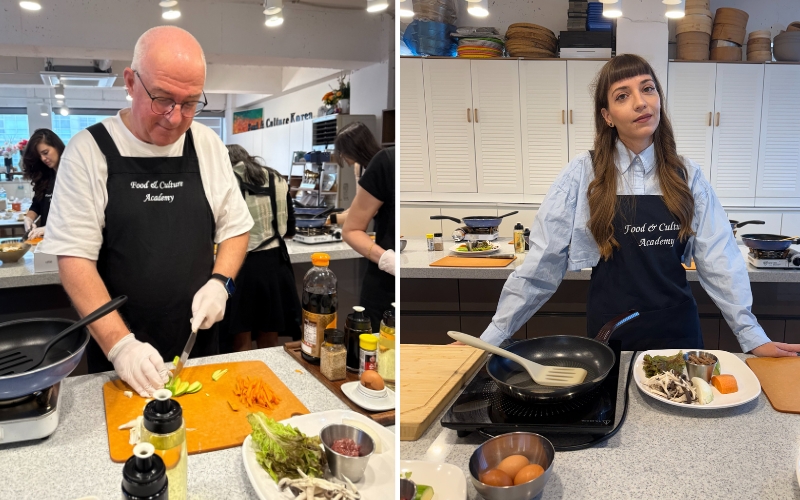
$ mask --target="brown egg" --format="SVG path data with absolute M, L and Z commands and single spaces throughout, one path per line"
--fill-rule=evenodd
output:
M 514 478 L 522 468 L 530 464 L 530 462 L 524 455 L 511 455 L 502 460 L 496 468 L 506 473 L 509 477 Z
M 492 469 L 481 476 L 480 480 L 485 484 L 491 486 L 496 486 L 501 487 L 508 486 L 512 486 L 513 482 L 510 476 L 509 476 L 504 472 L 498 469 Z
M 521 468 L 514 478 L 514 485 L 517 485 L 529 482 L 537 478 L 544 473 L 544 469 L 540 465 L 536 464 L 532 464 Z
M 383 380 L 377 372 L 373 370 L 365 370 L 362 375 L 360 380 L 362 385 L 363 385 L 368 389 L 379 391 L 384 389 L 385 385 Z

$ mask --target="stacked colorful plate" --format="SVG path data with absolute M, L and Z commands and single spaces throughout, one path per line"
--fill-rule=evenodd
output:
M 488 37 L 467 37 L 465 38 L 460 38 L 457 50 L 458 57 L 463 58 L 485 58 L 502 57 L 504 45 L 502 38 Z

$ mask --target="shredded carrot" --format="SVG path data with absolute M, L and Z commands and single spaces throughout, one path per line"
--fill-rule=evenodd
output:
M 234 388 L 234 393 L 239 399 L 242 404 L 248 407 L 253 406 L 259 406 L 268 410 L 274 409 L 282 401 L 274 392 L 270 386 L 260 379 L 248 377 L 243 377 L 239 376 L 236 380 L 236 384 Z

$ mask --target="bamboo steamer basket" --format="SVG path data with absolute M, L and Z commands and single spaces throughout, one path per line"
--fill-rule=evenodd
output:
M 694 61 L 705 61 L 709 60 L 710 53 L 708 44 L 682 44 L 677 46 L 676 58 L 679 60 Z
M 676 34 L 680 34 L 688 32 L 702 32 L 711 35 L 712 33 L 712 21 L 709 16 L 696 14 L 694 15 L 685 15 L 684 18 L 678 20 L 676 27 Z
M 705 44 L 708 48 L 711 38 L 711 37 L 708 33 L 700 32 L 686 32 L 677 35 L 677 45 L 686 44 Z
M 743 45 L 745 38 L 745 26 L 741 26 L 732 24 L 725 24 L 717 22 L 713 26 L 713 30 L 711 36 L 712 40 L 723 40 L 733 42 L 739 45 Z
M 688 12 L 689 9 L 701 9 L 710 10 L 710 0 L 685 0 L 685 8 Z
M 748 41 L 747 48 L 747 53 L 754 52 L 771 52 L 771 41 L 767 39 L 753 39 Z
M 741 47 L 717 47 L 711 49 L 710 54 L 710 59 L 716 61 L 742 61 L 742 51 Z
M 685 15 L 703 15 L 709 17 L 710 19 L 713 18 L 713 14 L 710 10 L 703 8 L 686 8 L 685 11 Z
M 791 23 L 790 23 L 788 27 L 787 26 L 787 31 L 800 31 L 800 21 L 796 21 Z
M 754 62 L 765 62 L 772 61 L 772 51 L 759 51 L 755 52 L 747 51 L 747 61 Z
M 772 36 L 770 30 L 759 30 L 750 32 L 748 36 L 748 40 L 766 39 L 771 41 Z
M 749 17 L 750 16 L 746 12 L 739 9 L 724 7 L 716 9 L 715 19 L 715 23 L 736 25 L 737 26 L 746 27 Z

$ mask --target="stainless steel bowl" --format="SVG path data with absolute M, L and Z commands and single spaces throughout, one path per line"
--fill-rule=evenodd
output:
M 470 458 L 469 467 L 472 482 L 477 491 L 485 498 L 489 500 L 529 500 L 542 492 L 552 472 L 555 452 L 554 448 L 550 441 L 538 434 L 526 432 L 514 432 L 492 438 L 485 442 L 476 449 Z M 519 485 L 503 487 L 495 487 L 484 484 L 478 479 L 486 472 L 495 468 L 504 458 L 517 454 L 524 455 L 533 464 L 538 464 L 544 469 L 544 473 L 535 480 Z
M 717 357 L 714 355 L 705 351 L 699 351 L 696 350 L 692 351 L 688 351 L 684 353 L 684 358 L 687 370 L 687 373 L 690 380 L 694 377 L 697 377 L 702 379 L 709 383 L 713 374 L 714 368 L 719 361 Z M 706 357 L 710 357 L 715 360 L 715 364 L 705 365 L 690 363 L 688 360 L 690 353 L 698 356 L 702 355 Z
M 400 252 L 401 252 L 405 249 L 407 244 L 407 240 L 403 239 L 401 239 L 400 242 Z
M 416 495 L 416 484 L 412 481 L 401 477 L 400 482 L 400 500 L 413 500 Z
M 330 424 L 322 429 L 320 436 L 331 472 L 336 478 L 343 480 L 345 475 L 354 484 L 362 479 L 370 458 L 374 450 L 374 442 L 368 434 L 354 427 L 342 424 Z M 331 449 L 335 440 L 350 438 L 361 447 L 361 457 L 352 457 L 340 454 Z

